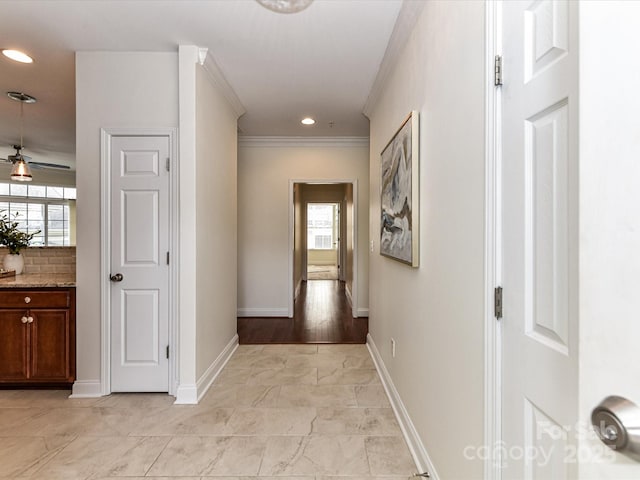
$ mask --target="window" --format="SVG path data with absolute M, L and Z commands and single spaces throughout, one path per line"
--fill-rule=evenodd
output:
M 332 247 L 332 236 L 330 235 L 315 235 L 314 238 L 314 247 L 312 248 L 319 249 L 331 249 Z
M 28 233 L 40 231 L 31 241 L 32 246 L 65 246 L 72 245 L 73 225 L 71 218 L 76 196 L 76 189 L 67 187 L 31 185 L 7 183 L 0 183 L 0 211 L 18 221 L 20 229 Z
M 307 206 L 307 242 L 308 248 L 313 249 L 329 250 L 337 248 L 337 220 L 338 204 L 317 204 L 309 203 Z

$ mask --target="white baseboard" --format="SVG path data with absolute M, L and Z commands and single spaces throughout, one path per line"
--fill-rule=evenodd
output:
M 345 286 L 345 294 L 349 303 L 349 307 L 353 307 L 353 302 L 351 289 L 347 283 Z
M 357 313 L 359 318 L 360 317 L 369 317 L 369 308 L 358 308 Z
M 196 384 L 186 384 L 178 386 L 176 393 L 176 399 L 175 404 L 197 404 L 203 397 L 211 386 L 216 377 L 217 377 L 238 347 L 239 343 L 239 338 L 237 333 L 230 341 L 214 361 L 207 369 L 203 375 L 197 380 Z
M 302 280 L 300 280 L 300 282 L 299 280 L 295 289 L 294 298 L 295 299 L 297 299 L 300 293 L 302 282 Z
M 174 404 L 198 404 L 197 386 L 194 384 L 180 384 L 176 391 L 176 399 Z
M 220 373 L 238 347 L 239 343 L 239 336 L 236 334 L 227 345 L 216 359 L 209 367 L 197 382 L 197 398 L 198 402 L 203 398 L 215 379 Z
M 98 380 L 78 380 L 73 383 L 72 389 L 72 393 L 69 398 L 95 398 L 103 396 L 101 382 Z
M 367 345 L 375 365 L 402 431 L 406 442 L 408 446 L 419 473 L 427 471 L 430 475 L 430 479 L 435 480 L 439 480 L 439 477 L 432 463 L 421 439 L 405 407 L 374 342 L 370 334 L 367 334 Z
M 237 317 L 288 317 L 289 313 L 288 308 L 284 307 L 285 308 L 238 308 L 237 313 Z

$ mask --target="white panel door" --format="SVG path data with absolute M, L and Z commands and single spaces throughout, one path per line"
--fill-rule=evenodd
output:
M 169 174 L 165 168 L 169 153 L 169 138 L 164 136 L 113 136 L 111 142 L 111 391 L 116 392 L 168 392 L 168 316 L 169 270 L 167 259 L 169 244 Z
M 578 153 L 577 148 L 577 2 L 537 0 L 503 2 L 503 61 L 504 69 L 502 93 L 502 190 L 504 315 L 503 320 L 503 395 L 502 399 L 503 479 L 560 480 L 576 477 L 575 437 L 578 413 L 577 208 Z

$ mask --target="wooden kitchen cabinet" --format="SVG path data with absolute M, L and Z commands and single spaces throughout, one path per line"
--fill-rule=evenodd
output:
M 0 386 L 70 386 L 75 379 L 75 288 L 11 289 L 0 289 Z

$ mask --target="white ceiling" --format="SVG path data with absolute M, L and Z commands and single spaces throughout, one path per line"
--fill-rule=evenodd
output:
M 75 106 L 74 51 L 176 51 L 179 44 L 207 47 L 247 111 L 238 122 L 242 135 L 313 136 L 368 136 L 368 122 L 362 111 L 381 63 L 403 0 L 317 0 L 305 11 L 295 14 L 276 14 L 262 7 L 253 0 L 138 0 L 134 1 L 2 0 L 0 4 L 0 48 L 22 49 L 36 60 L 32 65 L 19 64 L 0 56 L 0 158 L 12 153 L 10 145 L 19 142 L 19 103 L 7 98 L 3 92 L 21 91 L 37 97 L 38 103 L 25 106 L 25 153 L 35 160 L 73 164 L 75 147 Z M 308 115 L 318 120 L 314 127 L 301 126 L 300 119 Z

